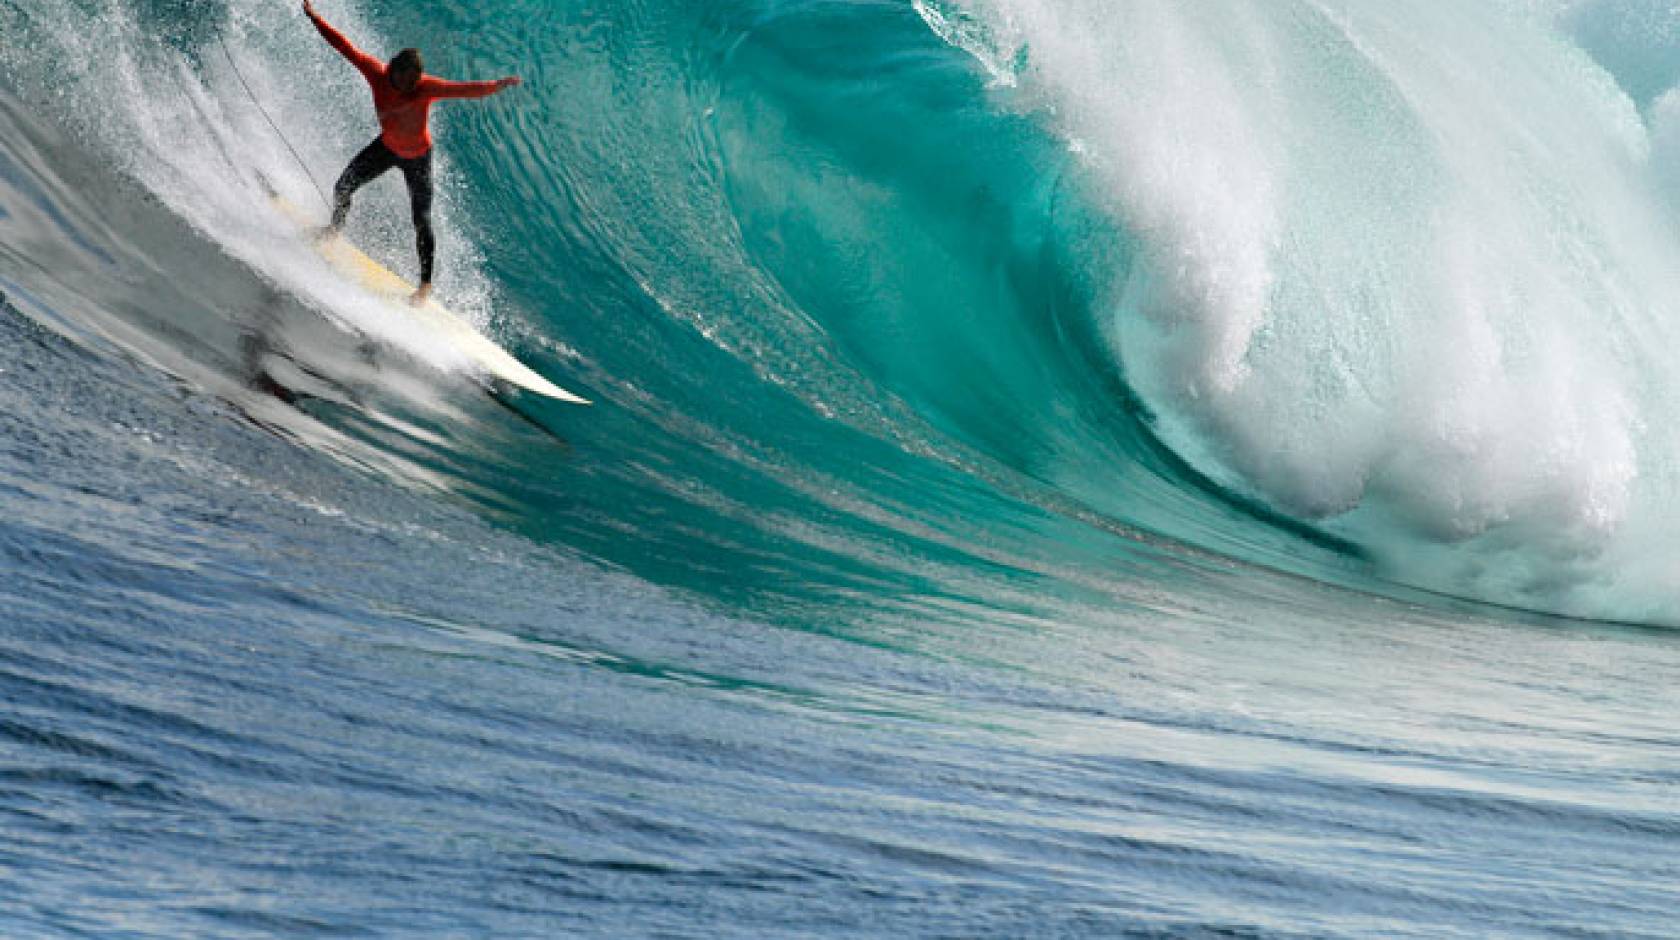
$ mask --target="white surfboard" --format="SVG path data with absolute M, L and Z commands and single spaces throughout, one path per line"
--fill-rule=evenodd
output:
M 564 402 L 587 405 L 591 402 L 556 385 L 525 365 L 433 298 L 418 307 L 408 302 L 415 288 L 341 236 L 315 242 L 315 249 L 337 273 L 376 296 L 387 300 L 419 324 L 454 347 L 490 376 L 520 388 Z M 282 197 L 274 196 L 272 201 L 282 213 L 311 235 L 312 221 L 307 213 Z

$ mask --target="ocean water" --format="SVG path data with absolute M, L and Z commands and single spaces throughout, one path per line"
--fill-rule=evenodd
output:
M 459 356 L 331 274 L 264 197 L 258 179 L 322 213 L 319 192 L 374 132 L 364 86 L 289 3 L 195 0 L 0 0 L 0 935 L 11 937 L 1111 937 L 1667 937 L 1680 914 L 1680 372 L 1680 15 L 1656 0 L 506 0 L 320 0 L 321 12 L 378 55 L 412 44 L 446 77 L 523 76 L 519 90 L 437 108 L 441 297 L 592 408 L 490 394 Z M 401 272 L 414 272 L 405 196 L 395 174 L 359 196 L 350 235 Z

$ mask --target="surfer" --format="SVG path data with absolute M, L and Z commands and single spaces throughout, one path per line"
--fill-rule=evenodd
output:
M 312 0 L 303 0 L 303 11 L 328 43 L 356 67 L 370 86 L 382 133 L 353 158 L 335 184 L 332 220 L 322 233 L 323 239 L 338 235 L 350 208 L 352 196 L 361 187 L 394 167 L 402 170 L 410 197 L 420 269 L 420 283 L 410 302 L 422 305 L 433 291 L 435 242 L 430 221 L 433 188 L 431 170 L 432 141 L 427 124 L 432 102 L 447 98 L 483 98 L 521 83 L 519 77 L 511 76 L 492 81 L 462 82 L 448 81 L 425 74 L 418 49 L 403 49 L 387 63 L 383 63 L 358 48 L 316 13 Z

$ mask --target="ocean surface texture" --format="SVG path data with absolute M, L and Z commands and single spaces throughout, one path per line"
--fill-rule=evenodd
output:
M 321 192 L 375 131 L 366 87 L 287 0 L 0 0 L 0 937 L 350 937 L 1676 937 L 1680 909 L 1680 11 L 1659 0 L 318 0 L 321 12 L 380 57 L 417 45 L 441 76 L 525 79 L 505 95 L 436 109 L 440 298 L 540 372 L 597 403 L 585 408 L 488 388 L 456 352 L 328 270 L 262 188 L 325 217 Z M 394 173 L 359 196 L 348 234 L 407 277 L 416 271 L 407 201 Z

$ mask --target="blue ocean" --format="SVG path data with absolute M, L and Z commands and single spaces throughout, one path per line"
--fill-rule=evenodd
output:
M 377 129 L 366 86 L 290 2 L 247 0 L 0 0 L 0 937 L 831 937 L 1658 938 L 1680 931 L 1680 11 L 1656 0 L 318 0 L 319 12 L 380 59 L 413 45 L 448 79 L 524 78 L 519 89 L 435 109 L 439 299 L 538 372 L 595 403 L 585 408 L 490 384 L 455 347 L 328 268 L 263 187 L 325 220 L 324 190 Z M 407 278 L 417 271 L 406 193 L 394 172 L 359 193 L 346 235 Z

